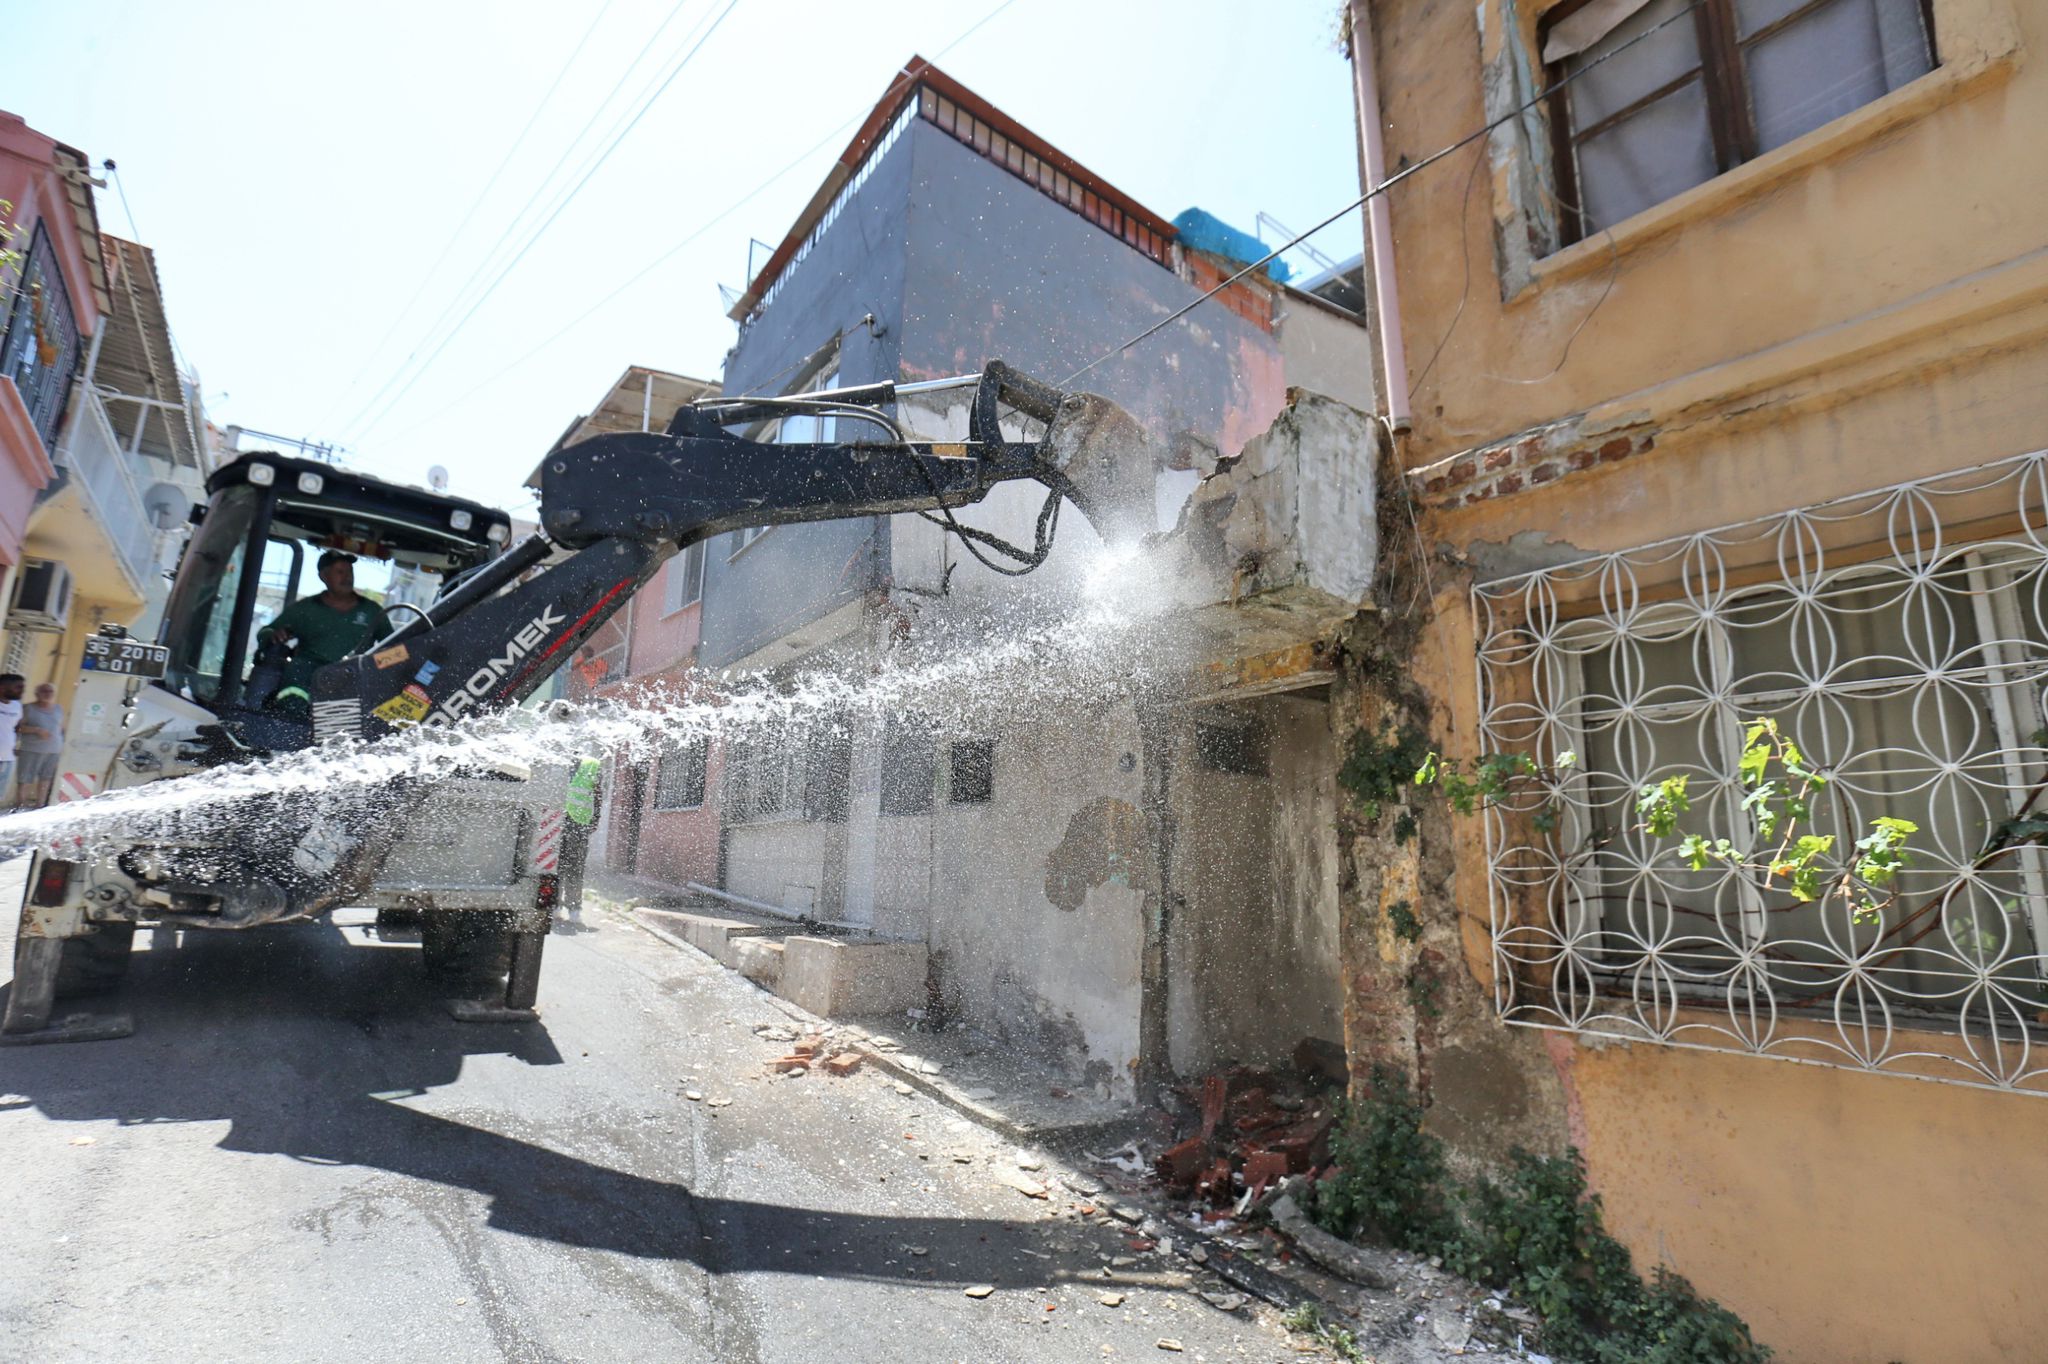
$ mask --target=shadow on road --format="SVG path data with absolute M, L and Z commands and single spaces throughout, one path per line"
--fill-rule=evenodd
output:
M 138 1035 L 119 1041 L 0 1050 L 0 1108 L 33 1106 L 53 1120 L 142 1124 L 228 1120 L 225 1149 L 376 1169 L 489 1197 L 489 1226 L 515 1235 L 658 1260 L 691 1262 L 713 1273 L 775 1272 L 874 1280 L 957 1281 L 1028 1287 L 1071 1277 L 1042 1227 L 1023 1222 L 838 1213 L 714 1196 L 391 1101 L 454 1084 L 470 1056 L 505 1055 L 537 1067 L 562 1063 L 544 1024 L 468 1026 L 448 1018 L 419 968 L 417 954 L 402 947 L 346 942 L 341 930 L 323 923 L 253 934 L 186 933 L 181 944 L 138 954 L 121 1002 L 138 1017 Z M 619 1149 L 591 1114 L 591 1140 Z M 908 1244 L 930 1248 L 927 1256 L 902 1255 Z

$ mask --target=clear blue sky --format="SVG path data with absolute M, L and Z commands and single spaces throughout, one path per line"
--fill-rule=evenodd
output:
M 726 6 L 720 0 L 586 0 L 556 5 L 423 1 L 334 4 L 0 1 L 0 105 L 94 159 L 116 159 L 140 240 L 156 249 L 173 326 L 217 422 L 347 443 L 349 463 L 416 482 L 433 462 L 451 469 L 454 491 L 523 510 L 519 482 L 558 433 L 630 362 L 714 378 L 733 335 L 716 286 L 744 284 L 749 237 L 779 241 L 847 138 L 905 60 L 919 52 L 1165 217 L 1196 204 L 1248 230 L 1261 209 L 1302 228 L 1357 195 L 1356 145 L 1347 65 L 1336 48 L 1337 0 L 1293 0 L 1257 7 L 1221 0 L 1014 0 L 941 59 L 937 54 L 1000 1 L 853 3 L 742 0 L 565 209 L 561 195 L 684 45 Z M 429 365 L 445 328 L 430 330 L 523 208 L 527 214 L 500 263 L 557 207 L 561 215 Z M 689 245 L 677 245 L 821 139 L 827 144 Z M 1335 258 L 1360 250 L 1355 214 L 1316 240 Z M 536 352 L 544 342 L 660 257 L 673 253 L 628 290 Z M 99 196 L 103 225 L 128 236 L 130 221 L 111 188 Z M 537 107 L 542 112 L 495 186 L 483 191 Z M 543 97 L 587 30 L 591 37 L 545 107 Z M 551 182 L 547 174 L 595 112 L 595 123 Z

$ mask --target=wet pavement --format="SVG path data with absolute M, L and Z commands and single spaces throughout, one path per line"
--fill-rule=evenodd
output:
M 618 918 L 593 911 L 589 931 L 550 938 L 537 1025 L 454 1023 L 429 990 L 412 945 L 380 942 L 364 916 L 258 934 L 146 934 L 121 1001 L 137 1022 L 128 1040 L 0 1050 L 0 1161 L 9 1172 L 0 1241 L 0 1359 L 412 1360 L 900 1360 L 1301 1359 L 1300 1345 L 1269 1316 L 1208 1306 L 1168 1257 L 1132 1252 L 1128 1226 L 1079 1213 L 1086 1194 L 1057 1188 L 1043 1201 L 1019 1193 L 1016 1146 L 868 1066 L 849 1076 L 778 1077 L 763 1064 L 787 1048 L 753 1031 L 790 1020 L 749 983 Z M 0 949 L 11 954 L 12 912 L 0 926 Z

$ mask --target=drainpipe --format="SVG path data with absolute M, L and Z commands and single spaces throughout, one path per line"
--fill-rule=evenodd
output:
M 1366 0 L 1351 0 L 1351 36 L 1358 119 L 1361 136 L 1361 172 L 1367 194 L 1366 213 L 1374 288 L 1375 314 L 1382 350 L 1382 373 L 1387 420 L 1393 432 L 1406 432 L 1411 424 L 1410 398 L 1389 205 L 1386 194 L 1380 192 L 1385 182 L 1383 120 L 1377 83 L 1376 56 Z

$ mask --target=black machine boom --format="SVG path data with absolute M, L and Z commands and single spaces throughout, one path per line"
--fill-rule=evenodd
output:
M 913 385 L 880 384 L 795 397 L 713 400 L 681 409 L 666 432 L 604 435 L 553 451 L 541 474 L 541 532 L 447 588 L 435 604 L 371 651 L 321 670 L 313 686 L 315 737 L 349 734 L 371 737 L 410 725 L 445 726 L 474 713 L 515 705 L 530 695 L 672 555 L 696 542 L 732 530 L 856 516 L 943 511 L 978 501 L 1000 482 L 1031 478 L 1092 511 L 1053 455 L 1058 424 L 1074 402 L 996 362 L 978 376 Z M 974 386 L 968 441 L 930 442 L 909 439 L 883 409 L 918 390 Z M 727 428 L 794 414 L 832 415 L 836 430 L 870 434 L 869 440 L 779 444 L 738 437 Z M 1006 440 L 1000 421 L 1006 410 L 1047 425 L 1043 440 Z

